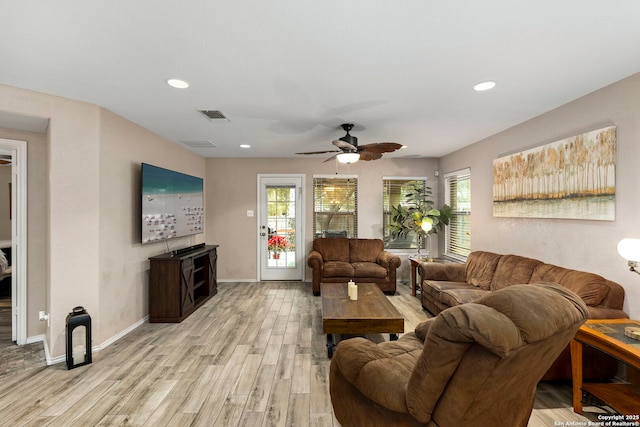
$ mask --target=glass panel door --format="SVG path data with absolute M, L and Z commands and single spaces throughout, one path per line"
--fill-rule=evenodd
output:
M 298 176 L 285 177 L 281 176 L 276 177 L 262 176 L 260 180 L 260 220 L 259 229 L 260 243 L 260 280 L 303 280 L 304 251 L 302 245 L 301 231 L 303 224 L 301 217 L 302 209 L 302 177 Z

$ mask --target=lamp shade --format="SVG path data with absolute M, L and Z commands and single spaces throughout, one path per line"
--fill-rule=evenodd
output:
M 337 155 L 337 160 L 342 163 L 354 163 L 358 161 L 360 157 L 360 153 L 348 152 L 346 153 L 341 153 Z
M 617 244 L 617 249 L 620 255 L 624 258 L 629 261 L 640 261 L 640 239 L 632 238 L 624 238 Z
M 422 221 L 421 226 L 422 230 L 427 233 L 433 228 L 433 222 L 425 219 L 425 220 Z

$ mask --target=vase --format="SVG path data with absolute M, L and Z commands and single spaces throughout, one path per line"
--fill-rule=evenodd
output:
M 430 246 L 429 234 L 427 234 L 427 250 L 423 249 L 425 236 L 423 233 L 418 233 L 417 240 L 417 251 L 416 258 L 423 259 L 429 259 L 430 257 L 430 252 L 429 248 Z

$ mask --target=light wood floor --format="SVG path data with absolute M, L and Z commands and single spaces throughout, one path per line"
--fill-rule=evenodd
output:
M 309 284 L 285 282 L 261 282 L 257 283 L 224 283 L 219 286 L 219 293 L 181 324 L 145 324 L 94 356 L 94 363 L 68 371 L 64 363 L 0 376 L 0 426 L 263 426 L 340 426 L 333 416 L 328 387 L 329 362 L 326 357 L 325 339 L 321 327 L 321 299 L 313 296 Z M 534 411 L 529 426 L 552 426 L 557 422 L 596 420 L 595 415 L 580 416 L 572 412 L 569 385 L 542 384 L 539 389 Z M 405 317 L 405 330 L 410 332 L 419 321 L 428 317 L 405 285 L 401 285 L 399 293 L 389 298 Z M 376 335 L 368 338 L 378 341 L 389 336 Z

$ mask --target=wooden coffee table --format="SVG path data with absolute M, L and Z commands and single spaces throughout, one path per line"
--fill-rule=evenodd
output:
M 360 334 L 389 333 L 392 341 L 397 339 L 397 333 L 404 333 L 404 319 L 401 315 L 376 284 L 372 283 L 358 283 L 358 299 L 353 301 L 348 298 L 347 283 L 321 283 L 323 333 L 327 334 L 327 348 L 328 358 L 332 357 L 335 344 L 334 334 Z

